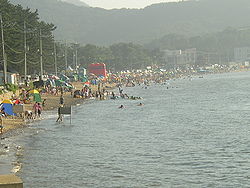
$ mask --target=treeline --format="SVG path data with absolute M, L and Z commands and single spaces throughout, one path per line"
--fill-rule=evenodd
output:
M 216 61 L 221 61 L 226 62 L 234 60 L 234 49 L 240 47 L 250 47 L 250 27 L 241 28 L 237 29 L 233 28 L 228 28 L 220 32 L 206 34 L 198 36 L 188 37 L 184 35 L 173 34 L 169 34 L 159 39 L 153 41 L 144 46 L 149 49 L 153 49 L 157 48 L 161 49 L 178 50 L 183 50 L 191 48 L 195 48 L 199 51 L 206 53 L 206 52 L 218 57 Z
M 26 40 L 27 48 L 26 46 L 27 56 L 28 72 L 34 72 L 34 70 L 38 70 L 40 58 L 40 37 L 42 40 L 43 51 L 44 57 L 44 67 L 49 68 L 51 64 L 52 58 L 51 53 L 51 46 L 53 46 L 54 37 L 53 36 L 53 31 L 57 28 L 52 24 L 46 23 L 39 20 L 38 12 L 36 11 L 32 12 L 31 10 L 27 8 L 25 9 L 19 5 L 14 5 L 8 2 L 8 0 L 0 0 L 0 12 L 2 19 L 2 25 L 1 29 L 3 32 L 3 37 L 0 38 L 1 44 L 1 51 L 0 55 L 1 63 L 1 69 L 3 69 L 3 48 L 2 41 L 4 41 L 4 44 L 7 63 L 7 67 L 8 71 L 17 71 L 22 74 L 24 73 L 25 41 L 25 34 L 26 36 Z
M 24 8 L 19 5 L 13 5 L 7 0 L 0 0 L 0 14 L 2 15 L 3 23 L 4 43 L 8 68 L 9 71 L 16 71 L 24 75 L 25 51 L 27 56 L 27 74 L 39 74 L 41 66 L 40 61 L 42 56 L 44 73 L 52 73 L 59 72 L 66 69 L 66 65 L 76 69 L 76 66 L 87 67 L 90 63 L 99 62 L 103 62 L 107 64 L 108 69 L 115 71 L 130 69 L 140 69 L 153 64 L 164 64 L 169 63 L 164 60 L 163 50 L 184 50 L 190 48 L 196 48 L 197 50 L 206 61 L 198 60 L 199 64 L 212 63 L 227 62 L 234 59 L 234 48 L 241 47 L 250 46 L 250 28 L 245 28 L 237 29 L 229 28 L 221 32 L 206 34 L 198 36 L 188 37 L 187 35 L 169 34 L 146 45 L 142 45 L 130 43 L 118 43 L 108 46 L 99 46 L 91 44 L 82 45 L 71 43 L 66 43 L 66 41 L 56 41 L 53 35 L 56 28 L 55 24 L 40 21 L 38 11 L 33 11 L 28 8 Z M 3 49 L 1 44 L 0 49 L 0 61 L 3 66 Z M 0 34 L 0 41 L 2 45 L 2 39 Z M 25 42 L 27 47 L 25 48 Z
M 105 10 L 100 8 L 82 7 L 75 6 L 71 4 L 62 2 L 57 0 L 9 0 L 15 4 L 20 4 L 24 7 L 37 8 L 42 19 L 46 21 L 55 23 L 58 27 L 55 33 L 58 38 L 67 39 L 74 41 L 78 41 L 85 44 L 108 45 L 119 42 L 132 42 L 147 43 L 156 38 L 162 37 L 167 34 L 174 33 L 189 36 L 195 36 L 207 33 L 217 32 L 222 30 L 229 26 L 236 28 L 249 25 L 250 10 L 249 12 L 250 0 L 189 0 L 174 2 L 162 3 L 149 6 L 143 9 L 123 9 Z
M 114 44 L 108 47 L 102 47 L 94 45 L 88 44 L 84 46 L 79 48 L 79 53 L 80 55 L 79 60 L 85 68 L 88 64 L 96 62 L 105 62 L 110 70 L 115 71 L 120 70 L 135 69 L 139 69 L 144 68 L 149 65 L 155 64 L 159 64 L 160 63 L 162 59 L 162 55 L 160 51 L 158 50 L 147 50 L 142 46 L 137 44 L 129 43 L 117 43 L 119 44 Z

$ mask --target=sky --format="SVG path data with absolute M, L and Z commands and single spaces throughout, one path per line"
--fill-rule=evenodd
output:
M 107 9 L 120 8 L 143 8 L 152 4 L 164 2 L 178 1 L 182 1 L 180 0 L 80 0 L 88 4 L 89 6 L 94 7 L 99 7 Z

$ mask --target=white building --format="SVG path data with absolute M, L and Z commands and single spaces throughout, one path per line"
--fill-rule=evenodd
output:
M 15 73 L 9 73 L 8 71 L 7 76 L 7 82 L 13 84 L 18 84 L 18 82 L 19 74 Z M 4 84 L 3 83 L 3 79 L 4 81 L 3 77 L 4 79 L 3 72 L 4 71 L 0 71 L 0 85 Z
M 241 63 L 248 61 L 250 61 L 250 47 L 242 47 L 238 48 L 235 48 L 234 51 L 234 60 L 237 62 L 243 62 Z
M 168 64 L 174 66 L 174 67 L 179 66 L 183 66 L 194 65 L 196 62 L 197 53 L 196 48 L 191 48 L 193 49 L 179 50 L 163 50 L 164 55 L 164 59 L 167 63 Z

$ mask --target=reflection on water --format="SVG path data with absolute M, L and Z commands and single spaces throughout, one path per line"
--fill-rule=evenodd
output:
M 19 175 L 23 178 L 26 188 L 39 187 L 47 188 L 56 187 L 68 188 L 91 187 L 249 187 L 250 165 L 249 155 L 250 147 L 249 127 L 250 89 L 250 73 L 231 73 L 233 74 L 212 75 L 206 76 L 202 79 L 170 81 L 170 89 L 165 85 L 152 85 L 147 90 L 139 86 L 135 88 L 124 88 L 125 92 L 131 95 L 144 97 L 142 101 L 126 100 L 113 100 L 90 102 L 82 106 L 74 107 L 73 124 L 69 126 L 69 119 L 65 118 L 65 124 L 55 124 L 55 114 L 52 118 L 33 124 L 33 130 L 39 130 L 34 134 L 27 134 L 18 139 L 24 149 L 18 159 L 23 167 Z M 122 103 L 126 107 L 123 109 L 117 109 Z M 144 106 L 136 106 L 140 102 L 144 103 Z

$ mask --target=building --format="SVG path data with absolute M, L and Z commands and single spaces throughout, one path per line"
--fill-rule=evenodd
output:
M 241 62 L 241 63 L 243 62 L 250 61 L 250 47 L 240 47 L 238 48 L 234 48 L 234 60 L 237 62 Z
M 185 66 L 189 66 L 194 65 L 196 64 L 196 60 L 197 54 L 196 48 L 191 48 L 193 49 L 179 50 L 163 50 L 164 55 L 164 59 L 167 64 L 173 67 Z
M 88 68 L 89 73 L 91 73 L 99 77 L 107 77 L 107 73 L 106 66 L 104 63 L 92 63 L 94 64 L 90 64 Z
M 13 73 L 7 72 L 7 83 L 16 84 L 17 86 L 19 79 L 19 74 L 17 73 Z M 4 84 L 3 79 L 4 81 L 4 78 L 3 71 L 0 71 L 0 85 Z

